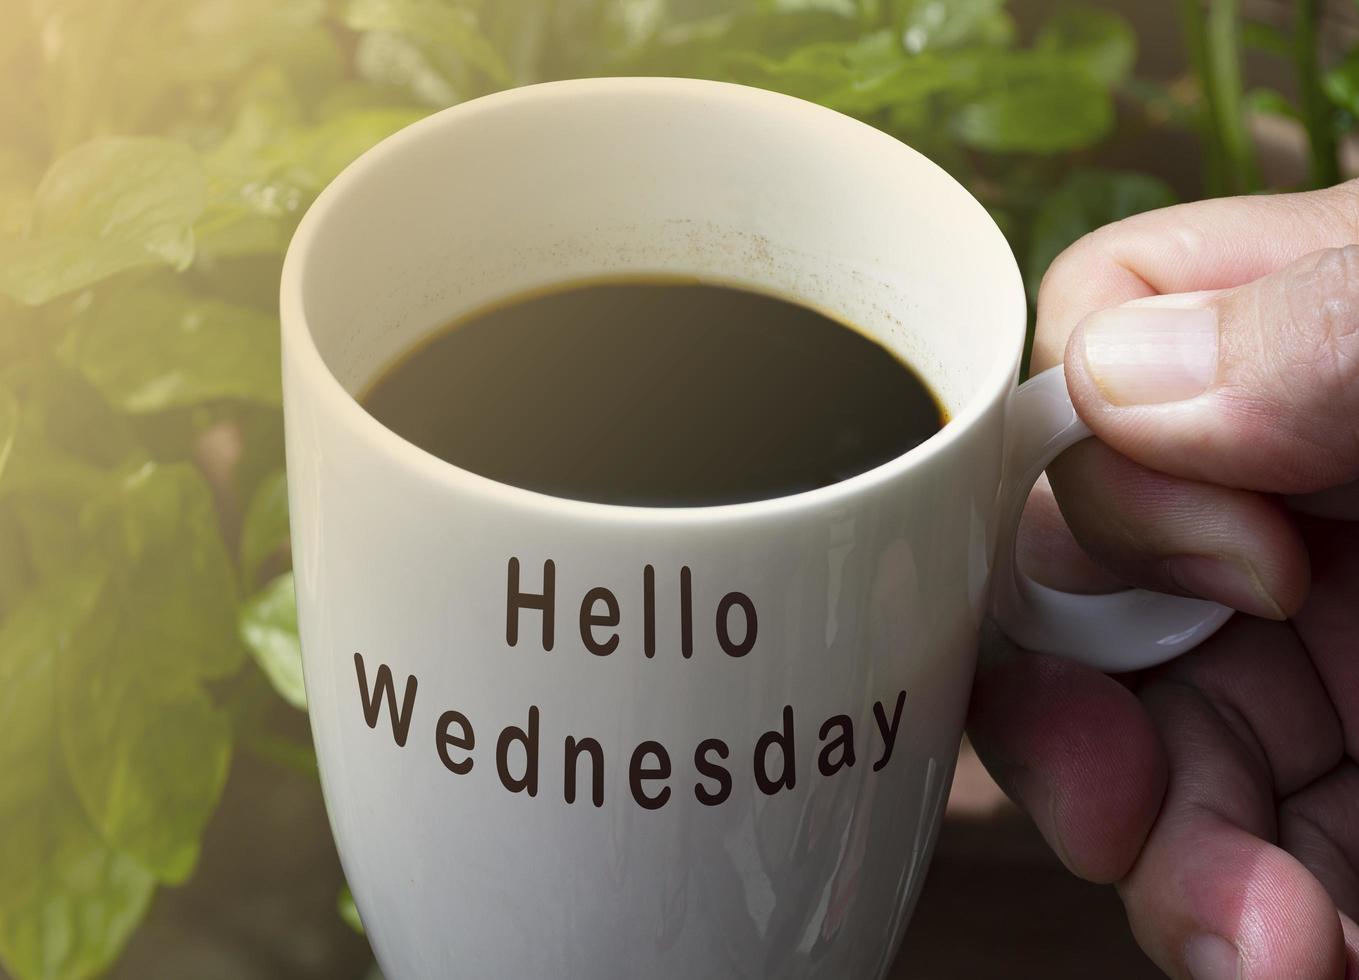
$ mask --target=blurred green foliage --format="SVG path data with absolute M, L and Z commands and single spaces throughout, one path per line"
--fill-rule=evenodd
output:
M 276 291 L 282 252 L 306 205 L 347 163 L 381 138 L 431 111 L 503 87 L 554 78 L 608 74 L 671 74 L 731 79 L 812 99 L 859 117 L 917 146 L 965 182 L 993 212 L 1024 262 L 1032 289 L 1055 254 L 1091 227 L 1174 199 L 1157 179 L 1096 169 L 1089 154 L 1115 128 L 1117 92 L 1151 105 L 1167 93 L 1130 82 L 1137 40 L 1123 19 L 1090 5 L 1063 10 L 1022 40 L 1003 0 L 107 0 L 0 0 L 0 586 L 0 962 L 20 980 L 73 980 L 102 973 L 138 926 L 157 886 L 187 879 L 239 744 L 310 771 L 306 750 L 265 733 L 270 704 L 305 705 L 287 551 L 287 504 L 282 462 Z M 1333 177 L 1334 134 L 1359 114 L 1359 62 L 1352 58 L 1324 75 L 1307 56 L 1314 39 L 1255 33 L 1307 72 L 1303 104 L 1241 91 L 1234 8 L 1188 4 L 1185 20 L 1208 84 L 1183 112 L 1212 149 L 1211 189 L 1252 189 L 1256 177 L 1240 132 L 1243 103 L 1307 120 L 1318 181 Z

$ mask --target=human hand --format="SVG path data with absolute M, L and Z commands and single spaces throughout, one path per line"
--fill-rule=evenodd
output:
M 1021 562 L 1039 581 L 1077 592 L 1133 585 L 1213 599 L 1243 611 L 1207 644 L 1161 668 L 1115 679 L 1075 663 L 998 646 L 981 658 L 968 728 L 979 755 L 1003 788 L 1026 809 L 1068 868 L 1089 881 L 1117 883 L 1139 945 L 1175 978 L 1359 978 L 1359 501 L 1359 244 L 1359 183 L 1308 194 L 1208 201 L 1138 216 L 1085 237 L 1055 262 L 1040 290 L 1034 372 L 1063 361 L 1075 406 L 1098 437 L 1065 453 L 1049 472 L 1067 531 L 1049 494 L 1032 498 L 1021 537 Z

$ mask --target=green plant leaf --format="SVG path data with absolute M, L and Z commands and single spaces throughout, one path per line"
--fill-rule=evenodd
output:
M 1137 40 L 1135 32 L 1127 20 L 1118 14 L 1088 6 L 1063 8 L 1045 23 L 1035 41 L 1035 51 L 1068 60 L 1100 84 L 1111 88 L 1124 82 L 1131 74 L 1137 55 Z
M 475 10 L 442 0 L 349 0 L 344 12 L 344 22 L 356 31 L 381 31 L 403 35 L 420 44 L 425 50 L 462 59 L 481 72 L 496 86 L 509 86 L 515 82 L 510 70 L 501 56 L 481 32 Z
M 358 156 L 394 132 L 426 116 L 429 112 L 424 108 L 399 107 L 353 110 L 297 132 L 275 144 L 264 157 L 264 166 L 279 179 L 309 195 L 318 193 Z
M 220 257 L 283 252 L 293 228 L 309 201 L 353 160 L 387 136 L 426 115 L 428 110 L 419 107 L 359 104 L 333 113 L 314 125 L 299 124 L 296 110 L 288 104 L 286 89 L 279 89 L 276 102 L 266 97 L 242 111 L 229 135 L 206 156 L 211 192 L 209 206 L 198 228 L 207 252 Z
M 21 406 L 21 421 L 14 451 L 15 479 L 20 480 L 39 474 L 19 473 L 20 459 L 25 470 L 42 467 L 44 454 L 66 454 L 103 469 L 115 467 L 136 451 L 137 444 L 126 422 L 82 376 L 68 369 L 54 358 L 44 357 L 39 363 L 25 365 L 14 384 Z
M 461 100 L 458 91 L 446 76 L 436 68 L 432 58 L 421 45 L 405 35 L 381 31 L 370 31 L 360 36 L 355 58 L 358 69 L 365 79 L 389 86 L 398 86 L 407 91 L 416 102 L 433 107 L 447 107 Z
M 337 36 L 322 20 L 327 4 L 322 0 L 103 0 L 96 7 L 79 0 L 42 0 L 28 5 L 41 23 L 40 37 L 61 39 L 43 45 L 38 90 L 31 101 L 41 103 L 58 147 L 72 146 L 91 135 L 107 133 L 182 132 L 191 139 L 201 126 L 219 126 L 236 94 L 236 87 L 260 63 L 280 68 L 310 92 L 330 87 L 344 74 Z
M 363 926 L 349 886 L 347 884 L 342 887 L 337 899 L 337 910 L 340 917 L 353 930 L 360 935 L 364 935 L 365 931 Z
M 194 682 L 149 671 L 142 662 L 138 627 L 116 605 L 111 594 L 88 624 L 81 639 L 62 662 L 60 711 L 62 744 L 77 793 L 103 838 L 113 842 L 164 883 L 180 883 L 188 877 L 197 860 L 202 832 L 217 803 L 226 779 L 231 750 L 231 732 L 227 717 Z
M 314 745 L 310 740 L 302 741 L 279 736 L 257 730 L 243 733 L 245 747 L 260 758 L 314 779 L 318 777 L 318 767 Z
M 894 26 L 905 50 L 912 53 L 978 43 L 996 45 L 1008 43 L 1013 33 L 1013 26 L 1004 10 L 1004 0 L 896 0 Z
M 21 237 L 31 220 L 33 189 L 39 176 L 30 160 L 14 148 L 0 148 L 0 239 Z
M 854 42 L 825 42 L 805 45 L 784 58 L 771 57 L 755 52 L 735 52 L 728 62 L 741 80 L 803 98 L 822 100 L 832 93 L 854 86 L 856 80 L 866 83 L 874 78 L 892 74 L 904 63 L 904 56 L 890 31 L 882 31 Z
M 241 636 L 277 693 L 294 707 L 306 710 L 306 697 L 303 679 L 301 648 L 298 632 L 293 575 L 290 571 L 275 579 L 242 607 L 239 623 Z
M 240 550 L 240 565 L 242 577 L 246 582 L 253 582 L 267 559 L 287 544 L 289 535 L 289 517 L 286 476 L 283 470 L 279 469 L 265 477 L 256 489 L 248 506 L 242 528 Z
M 191 466 L 146 464 L 120 477 L 101 502 L 88 507 L 82 518 L 89 538 L 102 539 L 108 564 L 121 572 L 117 581 L 125 587 L 121 608 L 125 616 L 125 638 L 139 660 L 150 668 L 202 681 L 227 677 L 240 668 L 246 654 L 235 636 L 236 588 L 232 565 L 219 530 L 212 494 L 202 475 Z
M 272 154 L 278 141 L 292 137 L 303 124 L 303 108 L 289 79 L 282 71 L 264 71 L 254 74 L 241 93 L 242 104 L 231 127 L 222 139 L 204 151 L 204 165 L 207 177 L 207 206 L 195 229 L 200 256 L 219 257 L 283 252 L 293 227 L 307 203 L 306 193 L 275 178 L 277 166 Z
M 153 412 L 220 399 L 236 399 L 277 406 L 281 398 L 279 371 L 279 332 L 276 318 L 247 307 L 197 295 L 172 282 L 150 280 L 115 291 L 80 317 L 64 345 L 68 363 L 83 374 L 115 407 L 132 414 Z
M 27 820 L 42 823 L 42 827 L 6 824 L 14 840 L 27 842 L 42 865 L 7 869 L 0 877 L 7 894 L 0 901 L 0 961 L 18 977 L 48 980 L 84 980 L 101 974 L 112 964 L 146 914 L 154 888 L 154 878 L 133 858 L 107 845 L 93 832 L 68 786 L 52 785 L 32 801 Z
M 760 4 L 761 8 L 770 12 L 780 14 L 807 12 L 823 12 L 845 17 L 857 16 L 858 10 L 855 0 L 761 0 Z
M 34 306 L 132 267 L 160 264 L 182 269 L 192 260 L 194 244 L 192 225 L 204 208 L 205 183 L 197 153 L 182 143 L 157 137 L 109 137 L 82 144 L 53 164 L 36 190 L 28 237 L 0 243 L 0 291 Z
M 985 79 L 987 84 L 959 106 L 952 117 L 952 130 L 956 138 L 967 146 L 984 151 L 1049 154 L 1087 147 L 1104 137 L 1113 125 L 1113 103 L 1105 87 L 1090 77 L 1084 70 L 1050 58 L 1006 56 L 978 59 L 975 78 Z
M 204 154 L 209 194 L 206 211 L 196 227 L 203 253 L 214 258 L 283 252 L 294 228 L 311 199 L 351 161 L 385 137 L 428 114 L 428 108 L 391 104 L 390 97 L 365 100 L 358 97 L 330 102 L 324 117 L 308 125 L 289 81 L 277 72 L 257 74 L 230 131 Z
M 811 100 L 848 114 L 869 118 L 880 111 L 920 105 L 933 94 L 956 87 L 957 76 L 948 62 L 931 53 L 907 57 L 891 31 L 873 32 L 852 43 L 830 42 L 809 45 L 780 60 L 752 54 L 736 55 L 731 62 L 738 80 Z
M 671 20 L 656 30 L 648 42 L 621 55 L 611 54 L 602 62 L 608 74 L 638 75 L 670 75 L 727 80 L 741 80 L 731 72 L 734 62 L 754 56 L 778 61 L 792 56 L 802 49 L 816 44 L 853 44 L 864 36 L 859 21 L 822 10 L 776 12 L 743 4 L 697 19 Z
M 137 861 L 107 844 L 91 825 L 69 783 L 55 729 L 59 666 L 99 598 L 103 585 L 100 575 L 78 574 L 54 581 L 31 593 L 10 612 L 0 630 L 0 718 L 4 718 L 4 738 L 0 740 L 0 905 L 0 958 L 9 972 L 23 979 L 84 980 L 104 971 L 116 957 L 147 910 L 154 885 L 152 875 Z
M 1301 119 L 1301 114 L 1297 107 L 1279 90 L 1263 87 L 1248 90 L 1243 96 L 1243 107 L 1250 114 L 1270 115 L 1294 119 Z
M 1322 79 L 1322 89 L 1334 104 L 1348 111 L 1351 115 L 1359 116 L 1359 47 L 1349 53 L 1337 67 L 1325 73 Z
M 138 458 L 141 454 L 125 422 L 82 377 L 49 358 L 24 364 L 13 382 L 19 409 L 9 461 L 0 483 L 0 495 L 16 519 L 30 565 L 37 578 L 63 574 L 91 549 L 80 519 L 83 507 L 108 492 L 115 467 Z
M 23 485 L 15 491 L 17 511 L 27 536 L 30 556 L 44 578 L 74 567 L 98 567 L 111 573 L 109 588 L 117 590 L 124 621 L 122 639 L 130 650 L 128 663 L 173 676 L 207 681 L 228 676 L 240 668 L 246 654 L 236 637 L 236 589 L 232 566 L 218 528 L 212 494 L 201 474 L 191 466 L 143 463 L 118 471 L 82 470 L 80 481 L 52 480 Z M 39 517 L 63 529 L 65 533 L 32 534 Z
M 226 716 L 207 699 L 202 683 L 238 670 L 245 653 L 234 635 L 235 587 L 207 486 L 191 466 L 146 464 L 112 482 L 106 495 L 86 506 L 80 518 L 88 545 L 84 562 L 107 570 L 103 595 L 64 655 L 58 675 L 58 715 L 62 747 L 75 791 L 101 836 L 135 858 L 161 882 L 182 882 L 195 865 L 201 833 L 220 796 L 230 755 L 231 735 Z
M 34 584 L 33 570 L 28 558 L 26 544 L 13 509 L 0 506 L 0 623 L 7 616 L 12 608 Z
M 1042 277 L 1054 259 L 1071 244 L 1087 233 L 1114 221 L 1142 212 L 1176 204 L 1175 192 L 1160 180 L 1144 174 L 1086 169 L 1073 171 L 1044 201 L 1035 218 L 1026 265 L 1026 280 L 1031 296 L 1036 296 Z
M 3 485 L 5 472 L 14 444 L 19 424 L 19 405 L 12 392 L 4 388 L 0 388 L 0 486 Z

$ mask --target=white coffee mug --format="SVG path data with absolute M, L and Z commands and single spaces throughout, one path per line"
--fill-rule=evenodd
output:
M 1202 602 L 1137 592 L 1095 597 L 1062 595 L 1026 582 L 1013 568 L 1013 536 L 1024 497 L 1045 464 L 1088 432 L 1075 416 L 1060 372 L 1015 389 L 1027 319 L 1022 281 L 1006 242 L 984 209 L 945 172 L 894 138 L 824 108 L 765 91 L 693 80 L 609 79 L 550 83 L 491 96 L 441 112 L 391 137 L 347 169 L 306 214 L 287 255 L 282 282 L 285 406 L 294 560 L 311 721 L 332 830 L 368 936 L 388 980 L 782 977 L 875 978 L 887 971 L 924 876 L 957 753 L 982 619 L 990 606 L 1017 641 L 1114 670 L 1146 666 L 1182 652 L 1222 624 L 1227 611 Z M 920 447 L 849 480 L 791 496 L 726 506 L 643 508 L 563 500 L 494 482 L 436 458 L 384 429 L 354 399 L 396 357 L 457 315 L 519 293 L 590 276 L 679 273 L 774 293 L 836 313 L 917 367 L 946 404 L 951 421 Z

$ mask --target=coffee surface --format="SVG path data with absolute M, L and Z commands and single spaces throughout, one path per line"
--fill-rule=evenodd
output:
M 368 411 L 387 428 L 438 457 L 493 480 L 561 497 L 608 503 L 653 506 L 702 506 L 778 497 L 834 483 L 899 456 L 937 432 L 945 421 L 938 403 L 914 372 L 881 345 L 819 312 L 777 297 L 693 281 L 636 279 L 581 283 L 515 298 L 459 319 L 409 352 L 379 377 L 362 400 Z

